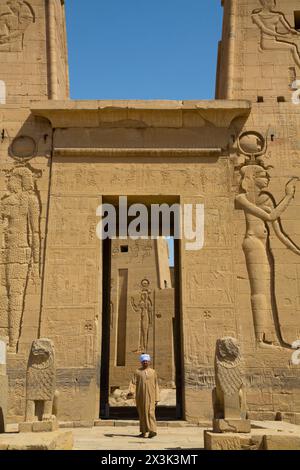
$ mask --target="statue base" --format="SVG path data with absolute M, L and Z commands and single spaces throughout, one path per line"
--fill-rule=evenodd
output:
M 244 434 L 252 432 L 251 431 L 251 421 L 246 419 L 214 419 L 213 422 L 213 432 L 216 433 L 240 433 Z
M 251 434 L 233 433 L 217 433 L 209 431 L 204 431 L 204 444 L 205 450 L 212 450 L 239 451 L 243 449 L 251 448 L 252 443 Z
M 48 432 L 52 432 L 57 431 L 59 427 L 57 419 L 52 421 L 42 421 L 28 422 L 20 423 L 19 426 L 19 433 L 33 433 Z

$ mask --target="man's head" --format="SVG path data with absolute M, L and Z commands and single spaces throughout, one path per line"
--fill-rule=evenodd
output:
M 147 369 L 149 366 L 151 362 L 151 358 L 149 354 L 142 354 L 140 357 L 140 361 L 143 368 L 143 369 Z

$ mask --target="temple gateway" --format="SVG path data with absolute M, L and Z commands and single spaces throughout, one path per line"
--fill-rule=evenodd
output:
M 135 412 L 134 404 L 127 396 L 128 385 L 141 352 L 150 352 L 158 374 L 162 393 L 157 415 L 166 419 L 180 419 L 195 423 L 209 423 L 213 417 L 212 392 L 215 386 L 215 361 L 216 343 L 219 338 L 235 338 L 239 343 L 243 360 L 248 419 L 283 419 L 300 424 L 300 367 L 296 349 L 300 338 L 300 0 L 223 0 L 224 15 L 223 34 L 219 46 L 216 99 L 212 101 L 78 101 L 69 99 L 69 89 L 64 0 L 0 1 L 0 314 L 1 360 L 9 381 L 7 422 L 16 423 L 40 413 L 38 403 L 42 403 L 45 414 L 58 395 L 57 415 L 60 422 L 93 423 L 100 419 L 132 417 Z M 129 204 L 144 204 L 150 210 L 152 205 L 204 205 L 204 242 L 202 250 L 188 250 L 186 238 L 176 239 L 174 223 L 168 241 L 161 226 L 156 239 L 125 239 L 118 235 L 112 239 L 100 240 L 97 234 L 99 204 L 111 204 L 118 214 L 120 196 L 126 196 Z M 38 377 L 44 367 L 48 371 L 42 388 Z

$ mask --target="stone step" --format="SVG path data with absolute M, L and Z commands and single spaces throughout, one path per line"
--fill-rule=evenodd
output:
M 101 427 L 120 427 L 135 426 L 135 427 L 139 426 L 139 420 L 102 420 L 100 419 L 93 422 L 89 421 L 71 422 L 60 422 L 59 425 L 60 428 L 77 428 L 84 427 L 82 428 Z M 204 426 L 190 423 L 186 421 L 158 421 L 157 424 L 158 427 L 171 428 L 194 427 L 206 427 Z

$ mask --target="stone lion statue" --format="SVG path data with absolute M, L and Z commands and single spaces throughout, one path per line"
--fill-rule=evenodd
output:
M 243 374 L 241 364 L 242 363 L 239 343 L 235 338 L 229 337 L 225 337 L 218 340 L 216 346 L 215 365 L 216 387 L 213 392 L 214 418 L 216 419 L 233 418 L 246 418 L 246 407 L 243 380 Z
M 31 422 L 37 419 L 41 421 L 53 421 L 56 419 L 58 394 L 56 390 L 56 379 L 55 360 L 54 345 L 52 341 L 48 339 L 38 339 L 33 342 L 28 363 L 26 378 L 26 422 Z

